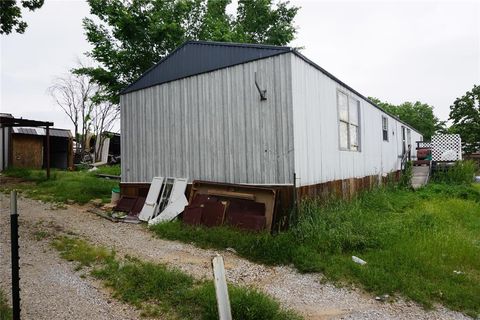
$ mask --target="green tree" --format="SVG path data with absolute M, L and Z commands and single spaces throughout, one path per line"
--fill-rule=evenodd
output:
M 87 55 L 99 64 L 95 67 L 78 69 L 74 72 L 90 76 L 97 83 L 105 88 L 104 95 L 95 97 L 100 101 L 108 100 L 113 103 L 118 103 L 118 93 L 163 57 L 187 40 L 205 40 L 258 43 L 284 45 L 293 40 L 296 32 L 293 21 L 298 9 L 287 2 L 281 2 L 274 4 L 272 0 L 239 0 L 236 15 L 231 15 L 225 10 L 232 0 L 132 0 L 128 1 L 114 0 L 88 0 L 90 11 L 97 19 L 85 18 L 83 22 L 88 42 L 94 47 Z
M 437 132 L 444 132 L 446 129 L 445 121 L 440 121 L 434 114 L 433 107 L 427 104 L 417 101 L 413 103 L 411 102 L 405 102 L 399 105 L 394 105 L 387 102 L 384 102 L 376 98 L 370 97 L 369 99 L 382 109 L 403 121 L 419 131 L 423 136 L 425 140 L 431 139 L 431 136 Z
M 461 97 L 456 99 L 450 109 L 449 119 L 451 120 L 453 124 L 449 129 L 451 133 L 459 133 L 464 144 L 464 152 L 469 153 L 480 150 L 480 86 L 474 85 L 473 89 L 467 92 Z
M 14 31 L 18 33 L 24 33 L 27 27 L 27 23 L 21 20 L 22 16 L 22 11 L 21 7 L 33 11 L 43 6 L 45 0 L 24 0 L 20 1 L 12 0 L 0 0 L 0 34 L 9 34 Z

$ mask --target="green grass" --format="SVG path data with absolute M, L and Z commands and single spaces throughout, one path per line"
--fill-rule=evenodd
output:
M 300 272 L 322 272 L 330 279 L 343 283 L 354 283 L 376 294 L 400 294 L 429 307 L 438 301 L 448 307 L 475 316 L 480 315 L 480 186 L 432 184 L 416 192 L 399 188 L 378 189 L 366 193 L 349 202 L 339 201 L 326 204 L 315 201 L 303 202 L 300 209 L 300 218 L 298 224 L 286 232 L 276 235 L 248 233 L 224 227 L 217 228 L 189 227 L 177 221 L 156 225 L 152 229 L 159 237 L 193 243 L 199 246 L 223 249 L 231 246 L 242 256 L 251 260 L 267 264 L 294 265 Z M 363 266 L 356 264 L 350 259 L 353 254 L 368 262 Z
M 49 237 L 50 235 L 50 233 L 46 231 L 42 230 L 38 230 L 34 232 L 33 235 L 35 239 L 35 240 L 40 241 L 45 239 Z
M 8 305 L 6 295 L 1 289 L 0 292 L 0 320 L 11 320 L 12 318 L 12 310 L 10 306 Z
M 68 237 L 61 237 L 56 239 L 52 242 L 52 246 L 56 249 L 61 253 L 61 257 L 69 261 L 74 261 L 78 262 L 78 269 L 87 266 L 91 266 L 96 263 L 103 262 L 108 262 L 114 259 L 114 252 L 108 250 L 102 247 L 94 247 L 89 244 L 85 241 L 80 239 Z
M 3 172 L 7 176 L 20 178 L 30 183 L 22 183 L 15 186 L 15 188 L 23 192 L 29 197 L 40 200 L 51 202 L 62 202 L 73 201 L 80 204 L 84 204 L 93 199 L 101 199 L 105 202 L 110 200 L 112 187 L 118 186 L 118 182 L 95 177 L 96 172 L 78 171 L 69 172 L 71 171 L 52 170 L 51 174 L 51 178 L 47 181 L 45 170 L 9 169 Z
M 121 168 L 119 164 L 117 165 L 107 165 L 98 167 L 98 170 L 95 171 L 95 174 L 104 174 L 120 176 L 121 172 Z
M 104 248 L 92 246 L 83 240 L 74 238 L 62 237 L 54 241 L 53 245 L 60 253 L 62 257 L 70 261 L 78 261 L 79 267 L 86 266 L 95 266 L 91 274 L 95 277 L 104 281 L 107 286 L 113 289 L 114 296 L 141 309 L 144 316 L 160 316 L 178 319 L 218 319 L 218 315 L 214 287 L 212 281 L 198 281 L 182 272 L 176 269 L 168 268 L 164 265 L 145 262 L 129 257 L 121 260 L 116 258 L 114 253 Z M 291 311 L 283 310 L 277 301 L 256 290 L 229 285 L 229 292 L 232 310 L 233 319 L 302 319 Z

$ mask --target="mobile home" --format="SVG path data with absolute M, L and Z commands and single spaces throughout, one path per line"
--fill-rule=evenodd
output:
M 188 41 L 159 62 L 123 91 L 120 98 L 121 116 L 122 184 L 149 183 L 154 176 L 175 177 L 187 177 L 189 181 L 202 180 L 240 184 L 279 186 L 296 186 L 301 194 L 324 194 L 335 188 L 351 193 L 386 175 L 400 171 L 402 157 L 415 142 L 422 140 L 421 134 L 410 126 L 384 111 L 365 97 L 307 58 L 294 48 L 265 45 Z

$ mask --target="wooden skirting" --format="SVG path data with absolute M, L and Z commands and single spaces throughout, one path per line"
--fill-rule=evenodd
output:
M 327 200 L 333 198 L 350 199 L 360 192 L 369 190 L 381 184 L 385 184 L 389 181 L 398 181 L 400 177 L 401 171 L 392 172 L 388 177 L 380 177 L 377 175 L 368 176 L 361 178 L 353 178 L 326 182 L 307 186 L 297 187 L 296 196 L 293 185 L 277 186 L 279 185 L 259 185 L 258 187 L 275 189 L 277 195 L 272 224 L 272 232 L 277 232 L 288 228 L 289 218 L 294 208 L 295 195 L 298 202 L 305 199 L 311 198 Z M 141 196 L 146 197 L 151 183 L 120 183 L 120 191 L 121 195 L 130 196 Z M 189 198 L 192 184 L 188 184 L 185 193 L 187 199 Z
M 357 194 L 362 191 L 370 190 L 375 187 L 381 184 L 385 184 L 389 181 L 398 181 L 400 177 L 401 171 L 392 172 L 388 177 L 382 177 L 380 180 L 378 175 L 373 175 L 360 178 L 352 178 L 332 181 L 311 185 L 299 187 L 297 189 L 297 198 L 300 200 L 308 198 L 325 199 L 337 198 L 342 199 L 350 199 Z
M 120 183 L 120 195 L 123 196 L 139 196 L 146 197 L 151 183 Z

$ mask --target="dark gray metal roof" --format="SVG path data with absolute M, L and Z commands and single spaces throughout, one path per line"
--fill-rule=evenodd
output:
M 292 51 L 291 47 L 286 47 L 267 45 L 230 43 L 222 42 L 192 41 L 187 41 L 147 71 L 137 80 L 130 85 L 120 93 L 123 94 L 160 84 L 179 79 L 231 66 L 269 57 L 286 52 Z
M 39 128 L 19 127 L 14 127 L 12 132 L 18 134 L 33 135 L 46 136 L 46 130 L 43 128 Z M 50 136 L 55 137 L 71 138 L 72 136 L 70 130 L 64 129 L 49 128 L 49 132 Z
M 124 94 L 168 82 L 203 73 L 273 56 L 286 53 L 291 52 L 330 78 L 354 93 L 368 102 L 378 109 L 418 132 L 420 132 L 389 112 L 386 111 L 369 99 L 306 57 L 294 48 L 281 46 L 222 42 L 200 41 L 187 41 L 148 70 L 138 79 L 123 90 L 120 94 Z

